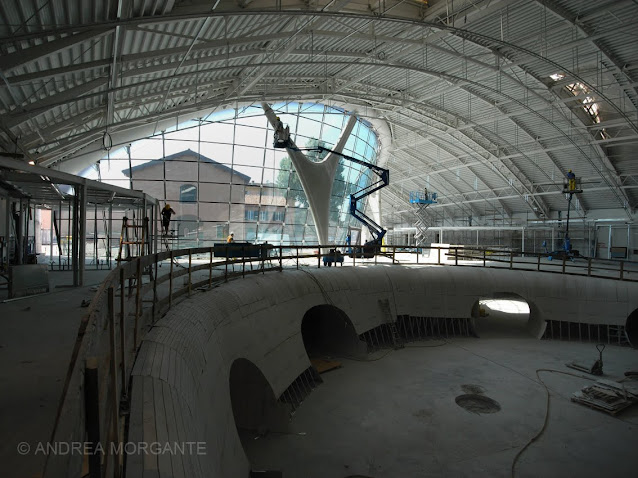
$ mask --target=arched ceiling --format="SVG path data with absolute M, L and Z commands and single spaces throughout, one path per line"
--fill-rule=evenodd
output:
M 187 119 L 205 117 L 209 112 L 249 102 L 313 100 L 337 106 L 348 105 L 374 124 L 385 124 L 392 135 L 382 141 L 391 174 L 391 185 L 382 191 L 381 204 L 390 225 L 409 222 L 412 215 L 407 193 L 427 187 L 439 193 L 439 204 L 430 209 L 437 217 L 456 218 L 548 219 L 567 207 L 561 184 L 568 168 L 582 178 L 584 193 L 577 195 L 577 215 L 633 219 L 638 200 L 638 94 L 637 1 L 621 0 L 590 2 L 571 0 L 418 0 L 367 2 L 360 0 L 313 1 L 277 0 L 8 0 L 0 2 L 0 150 L 25 154 L 25 160 L 73 172 L 100 156 L 106 130 L 117 143 L 127 142 Z

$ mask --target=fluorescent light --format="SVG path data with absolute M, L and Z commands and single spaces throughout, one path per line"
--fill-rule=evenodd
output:
M 34 165 L 36 164 L 34 160 L 31 160 L 27 163 L 30 165 Z

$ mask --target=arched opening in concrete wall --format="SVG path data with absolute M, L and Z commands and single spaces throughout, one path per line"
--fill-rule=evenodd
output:
M 304 345 L 310 359 L 330 356 L 358 356 L 367 354 L 367 347 L 365 342 L 361 341 L 352 322 L 342 310 L 332 305 L 319 305 L 308 310 L 302 319 L 301 330 Z
M 638 309 L 636 309 L 628 316 L 625 327 L 627 336 L 633 347 L 638 347 Z
M 289 413 L 285 406 L 278 402 L 269 383 L 259 368 L 249 360 L 241 358 L 235 360 L 231 366 L 229 378 L 229 388 L 234 420 L 243 448 L 250 461 L 253 449 L 252 444 L 257 436 L 263 436 L 270 432 L 284 432 L 287 427 Z
M 476 334 L 480 337 L 491 336 L 529 335 L 529 329 L 530 309 L 529 305 L 525 299 L 518 295 L 513 293 L 496 293 L 489 297 L 481 298 L 474 303 L 471 314 L 474 322 L 474 327 Z

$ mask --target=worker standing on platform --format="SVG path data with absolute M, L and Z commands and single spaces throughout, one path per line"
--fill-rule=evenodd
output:
M 169 228 L 171 217 L 176 212 L 171 208 L 170 204 L 167 203 L 161 212 L 162 220 L 162 224 L 164 232 L 164 236 L 169 234 Z
M 570 169 L 567 174 L 566 176 L 568 180 L 568 187 L 569 191 L 574 191 L 576 188 L 576 177 L 572 170 Z
M 285 127 L 279 116 L 277 116 L 274 125 L 275 130 L 274 135 L 274 144 L 273 144 L 275 148 L 283 148 L 289 146 L 289 128 Z
M 234 241 L 234 233 L 231 232 L 228 236 L 227 239 L 227 243 L 233 243 Z

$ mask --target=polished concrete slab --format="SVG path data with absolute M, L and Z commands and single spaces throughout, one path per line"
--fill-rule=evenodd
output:
M 343 367 L 323 375 L 324 383 L 312 392 L 293 416 L 286 430 L 272 430 L 264 436 L 243 431 L 243 444 L 255 469 L 279 469 L 285 477 L 298 478 L 363 476 L 375 478 L 416 477 L 509 477 L 515 455 L 542 428 L 546 409 L 546 392 L 535 371 L 549 369 L 582 375 L 564 366 L 569 361 L 592 362 L 598 356 L 593 344 L 541 341 L 525 336 L 520 326 L 514 326 L 508 336 L 502 323 L 485 328 L 485 337 L 427 341 L 410 344 L 405 349 L 378 351 L 363 361 L 342 358 Z M 569 401 L 572 393 L 590 383 L 593 376 L 579 377 L 549 372 L 537 372 L 550 391 L 549 422 L 544 434 L 522 454 L 515 468 L 515 477 L 566 477 L 635 476 L 638 469 L 638 405 L 615 417 Z M 605 379 L 621 378 L 626 370 L 638 368 L 638 350 L 613 346 L 605 349 L 604 362 Z M 498 402 L 500 410 L 493 413 L 474 413 L 458 406 L 455 398 L 475 391 Z

